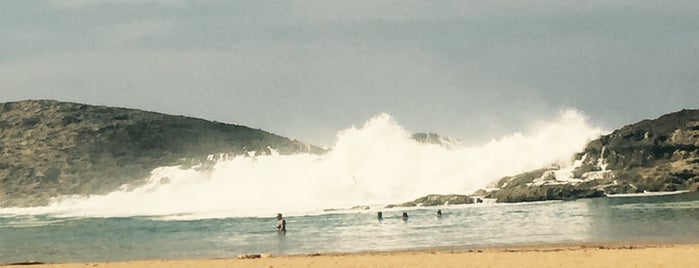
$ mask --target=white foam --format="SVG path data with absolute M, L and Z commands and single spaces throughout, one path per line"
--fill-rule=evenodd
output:
M 686 190 L 679 190 L 677 191 L 665 191 L 657 192 L 645 191 L 641 193 L 618 194 L 608 194 L 607 197 L 635 197 L 656 196 L 673 195 L 687 193 L 690 191 Z
M 34 208 L 1 208 L 0 214 L 43 214 L 48 213 L 66 216 L 108 217 L 141 215 L 156 216 L 176 215 L 181 218 L 214 218 L 244 216 L 269 216 L 281 211 L 287 214 L 302 214 L 329 208 L 344 208 L 358 205 L 400 203 L 429 194 L 469 194 L 499 178 L 560 162 L 569 162 L 573 154 L 583 149 L 588 141 L 599 136 L 603 131 L 590 125 L 582 114 L 576 111 L 566 111 L 550 122 L 542 123 L 531 133 L 517 133 L 477 146 L 469 147 L 451 144 L 449 148 L 436 145 L 419 143 L 410 138 L 411 134 L 385 113 L 368 120 L 362 127 L 351 127 L 338 133 L 336 145 L 325 155 L 302 154 L 286 156 L 280 155 L 244 155 L 232 157 L 219 157 L 220 161 L 209 171 L 184 170 L 177 167 L 164 167 L 155 169 L 145 185 L 130 190 L 125 188 L 106 195 L 85 197 L 65 196 L 56 199 L 49 206 Z

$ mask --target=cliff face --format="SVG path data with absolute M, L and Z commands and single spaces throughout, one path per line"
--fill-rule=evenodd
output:
M 153 168 L 161 166 L 205 163 L 209 155 L 218 153 L 241 154 L 253 151 L 259 154 L 275 151 L 281 154 L 290 154 L 303 152 L 322 153 L 323 149 L 269 133 L 243 126 L 225 124 L 181 116 L 174 116 L 131 109 L 96 106 L 47 100 L 33 100 L 0 104 L 0 196 L 0 206 L 30 206 L 46 204 L 51 197 L 63 194 L 93 194 L 109 192 L 126 183 L 137 183 L 148 176 Z
M 501 179 L 496 186 L 499 190 L 489 193 L 489 197 L 497 198 L 499 202 L 512 202 L 578 198 L 602 196 L 606 194 L 639 193 L 646 191 L 668 191 L 685 190 L 696 191 L 699 186 L 699 116 L 699 110 L 683 110 L 678 112 L 665 115 L 655 120 L 645 120 L 622 128 L 589 143 L 583 152 L 575 155 L 575 164 L 571 167 L 563 169 L 543 169 Z

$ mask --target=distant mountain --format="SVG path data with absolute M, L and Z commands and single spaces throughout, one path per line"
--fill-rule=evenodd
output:
M 500 179 L 495 186 L 496 190 L 487 194 L 488 197 L 497 198 L 498 202 L 512 202 L 569 199 L 619 194 L 682 190 L 695 191 L 699 188 L 699 110 L 684 110 L 666 115 L 654 120 L 645 120 L 622 128 L 589 143 L 583 151 L 575 155 L 576 164 L 567 169 L 555 168 L 546 168 L 514 176 Z
M 97 106 L 48 100 L 30 100 L 0 104 L 0 189 L 0 207 L 46 205 L 50 197 L 68 194 L 96 194 L 109 192 L 126 183 L 140 183 L 156 167 L 174 165 L 192 165 L 204 163 L 211 159 L 211 155 L 225 154 L 241 154 L 253 152 L 260 154 L 322 153 L 324 149 L 306 144 L 257 129 L 181 116 L 175 116 L 132 109 Z

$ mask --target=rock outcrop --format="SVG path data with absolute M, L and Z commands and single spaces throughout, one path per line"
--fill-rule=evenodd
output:
M 401 204 L 393 204 L 386 206 L 387 208 L 400 207 L 429 206 L 450 205 L 479 203 L 483 201 L 479 198 L 466 195 L 453 194 L 449 195 L 441 195 L 434 194 L 421 197 L 413 201 L 406 202 Z
M 227 154 L 235 155 L 255 152 L 259 154 L 290 154 L 302 152 L 323 153 L 323 149 L 256 129 L 181 116 L 176 116 L 131 109 L 89 105 L 48 100 L 31 100 L 0 104 L 0 186 L 0 206 L 28 206 L 45 205 L 51 197 L 69 194 L 97 194 L 111 191 L 125 183 L 137 183 L 147 177 L 153 169 L 160 166 L 200 164 L 212 160 L 212 155 Z
M 448 148 L 452 148 L 457 147 L 461 145 L 460 141 L 454 138 L 441 136 L 437 134 L 433 133 L 416 133 L 411 136 L 411 138 L 418 142 L 426 144 L 432 144 L 442 146 Z
M 583 151 L 574 156 L 574 163 L 571 167 L 541 169 L 511 177 L 506 177 L 499 180 L 487 197 L 496 198 L 498 202 L 513 202 L 570 199 L 602 196 L 612 194 L 686 190 L 695 192 L 699 186 L 699 114 L 699 110 L 684 110 L 669 114 L 654 120 L 645 120 L 622 128 L 589 143 Z

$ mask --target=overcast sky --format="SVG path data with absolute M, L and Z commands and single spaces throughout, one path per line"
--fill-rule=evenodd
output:
M 587 114 L 595 125 L 610 129 L 685 108 L 699 108 L 699 1 L 561 0 L 371 1 L 363 0 L 273 1 L 59 0 L 48 1 L 0 0 L 0 102 L 28 99 L 47 99 L 143 109 L 250 126 L 315 144 L 331 146 L 337 131 L 362 122 L 385 111 L 410 131 L 434 132 L 475 143 L 522 130 L 536 121 L 555 118 L 562 109 L 575 108 Z

